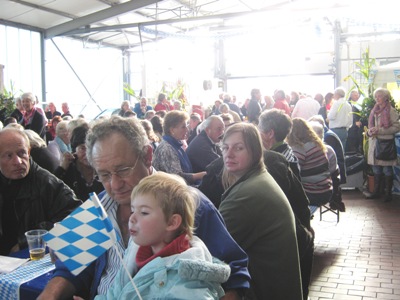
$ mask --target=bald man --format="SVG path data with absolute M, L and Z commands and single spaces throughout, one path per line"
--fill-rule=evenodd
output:
M 72 212 L 72 210 L 81 203 L 76 197 L 72 190 L 52 174 L 38 166 L 30 157 L 30 145 L 29 140 L 23 131 L 13 128 L 7 128 L 0 131 L 0 182 L 0 255 L 8 255 L 11 253 L 27 247 L 25 236 L 25 232 L 32 229 L 51 229 L 54 223 L 59 222 Z

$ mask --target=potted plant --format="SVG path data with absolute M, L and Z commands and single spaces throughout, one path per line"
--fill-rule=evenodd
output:
M 16 107 L 14 101 L 13 85 L 11 82 L 11 89 L 12 90 L 8 91 L 4 88 L 0 93 L 0 121 L 2 122 L 14 111 Z
M 184 111 L 186 107 L 189 104 L 186 97 L 184 92 L 185 90 L 185 83 L 184 83 L 180 80 L 178 80 L 176 84 L 175 84 L 164 82 L 160 92 L 165 94 L 168 100 L 178 100 L 181 102 L 181 106 Z
M 366 135 L 367 127 L 369 116 L 375 104 L 373 94 L 375 90 L 374 79 L 376 72 L 376 59 L 371 57 L 370 56 L 369 47 L 362 54 L 360 62 L 354 62 L 355 67 L 352 73 L 344 78 L 344 81 L 351 80 L 353 85 L 349 92 L 357 88 L 359 94 L 363 96 L 362 104 L 352 102 L 352 104 L 359 107 L 359 112 L 353 112 L 360 116 L 360 120 L 364 126 L 364 132 L 363 147 L 365 160 L 367 161 L 368 153 L 368 138 Z M 368 191 L 372 193 L 374 186 L 374 176 L 371 165 L 365 164 L 366 168 L 364 173 L 367 181 Z M 399 110 L 395 103 L 393 96 L 390 101 L 392 106 Z

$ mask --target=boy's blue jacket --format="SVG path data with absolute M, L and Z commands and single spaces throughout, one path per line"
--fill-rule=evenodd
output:
M 210 299 L 219 300 L 224 294 L 221 284 L 229 278 L 230 270 L 228 265 L 212 257 L 204 243 L 198 238 L 194 236 L 190 243 L 191 248 L 181 253 L 162 258 L 158 257 L 149 262 L 138 271 L 135 258 L 139 247 L 131 241 L 125 253 L 124 262 L 130 275 L 134 276 L 133 280 L 143 300 L 144 299 L 180 299 L 184 300 L 189 299 Z M 140 299 L 126 271 L 122 267 L 115 278 L 111 288 L 108 290 L 106 295 L 100 295 L 96 296 L 95 300 L 109 300 L 126 299 L 135 300 Z
M 199 237 L 205 244 L 213 257 L 229 264 L 231 270 L 231 274 L 227 282 L 222 285 L 225 290 L 236 289 L 248 289 L 250 286 L 250 276 L 247 268 L 248 264 L 248 256 L 233 239 L 228 232 L 222 217 L 219 212 L 212 203 L 205 195 L 198 191 L 199 199 L 199 204 L 196 211 L 195 224 L 195 235 Z M 107 258 L 106 253 L 101 256 L 77 276 L 72 275 L 59 259 L 56 263 L 56 268 L 53 277 L 61 276 L 67 279 L 73 284 L 80 295 L 87 299 L 94 299 L 97 293 L 97 289 L 103 272 L 107 264 Z M 100 200 L 104 194 L 106 197 L 110 197 L 105 193 L 99 195 Z

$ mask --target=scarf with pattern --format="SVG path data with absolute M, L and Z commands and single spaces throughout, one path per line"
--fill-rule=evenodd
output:
M 376 116 L 380 115 L 380 124 L 378 124 L 380 127 L 387 128 L 391 125 L 390 122 L 390 110 L 391 106 L 389 102 L 390 101 L 385 101 L 384 104 L 380 105 L 376 103 L 371 112 L 369 116 L 369 120 L 368 125 L 369 128 L 375 127 L 375 120 Z

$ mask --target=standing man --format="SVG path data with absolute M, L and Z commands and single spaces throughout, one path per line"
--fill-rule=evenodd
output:
M 295 106 L 291 115 L 292 118 L 299 117 L 304 119 L 307 120 L 311 117 L 318 114 L 319 111 L 321 107 L 320 103 L 317 100 L 313 99 L 309 96 L 305 97 L 307 98 L 303 98 L 299 100 L 298 100 Z
M 335 89 L 333 99 L 335 100 L 327 116 L 329 123 L 329 128 L 335 133 L 336 133 L 340 140 L 344 149 L 346 149 L 346 145 L 348 134 L 348 130 L 353 123 L 352 108 L 350 104 L 344 98 L 346 93 L 343 87 L 339 87 Z
M 225 128 L 224 122 L 220 116 L 213 115 L 204 120 L 204 129 L 200 133 L 189 145 L 186 151 L 193 168 L 194 173 L 205 171 L 207 165 L 216 159 L 221 157 L 222 153 L 219 144 L 221 138 L 224 132 Z
M 0 248 L 0 255 L 6 255 L 27 247 L 25 232 L 29 230 L 39 228 L 48 230 L 52 228 L 54 223 L 59 222 L 72 212 L 71 211 L 81 203 L 76 197 L 72 190 L 52 174 L 38 166 L 30 157 L 30 143 L 28 138 L 24 132 L 14 128 L 7 128 L 0 131 Z
M 235 112 L 239 115 L 240 121 L 242 121 L 243 120 L 243 116 L 241 111 L 239 107 L 239 106 L 232 102 L 232 99 L 230 95 L 228 94 L 224 94 L 223 97 L 223 103 L 227 104 L 229 107 L 229 109 Z
M 69 118 L 73 119 L 73 117 L 70 112 L 69 110 L 69 106 L 67 102 L 63 102 L 62 105 L 62 109 L 63 115 L 62 113 L 61 118 L 67 117 L 71 117 Z
M 261 99 L 261 93 L 259 89 L 252 89 L 251 92 L 251 98 L 248 105 L 247 110 L 248 123 L 249 122 L 257 125 L 258 123 L 259 117 L 261 113 L 261 107 L 260 103 Z
M 93 127 L 86 140 L 87 154 L 88 160 L 97 172 L 99 180 L 103 183 L 106 193 L 101 201 L 115 229 L 122 238 L 117 245 L 120 253 L 124 253 L 130 237 L 128 221 L 131 214 L 130 197 L 133 189 L 143 177 L 149 176 L 155 171 L 152 166 L 152 149 L 145 132 L 138 119 L 132 118 L 122 118 L 115 115 L 110 118 L 102 120 Z M 230 264 L 232 270 L 230 278 L 223 286 L 226 292 L 226 299 L 240 299 L 240 293 L 249 287 L 249 274 L 247 268 L 247 256 L 231 237 L 225 227 L 221 216 L 213 205 L 204 195 L 199 193 L 199 205 L 197 209 L 195 223 L 196 235 L 202 239 L 210 251 L 212 255 Z M 38 299 L 40 300 L 63 299 L 70 298 L 75 294 L 79 293 L 87 299 L 91 299 L 97 294 L 105 294 L 112 283 L 116 274 L 122 266 L 114 246 L 103 255 L 77 276 L 73 276 L 62 264 L 57 263 L 54 276 Z
M 352 126 L 348 129 L 348 141 L 346 144 L 346 152 L 357 152 L 363 155 L 363 126 L 368 124 L 363 124 L 361 118 L 359 114 L 362 108 L 358 102 L 360 97 L 358 90 L 351 90 L 349 102 L 352 107 L 353 117 L 353 122 Z

